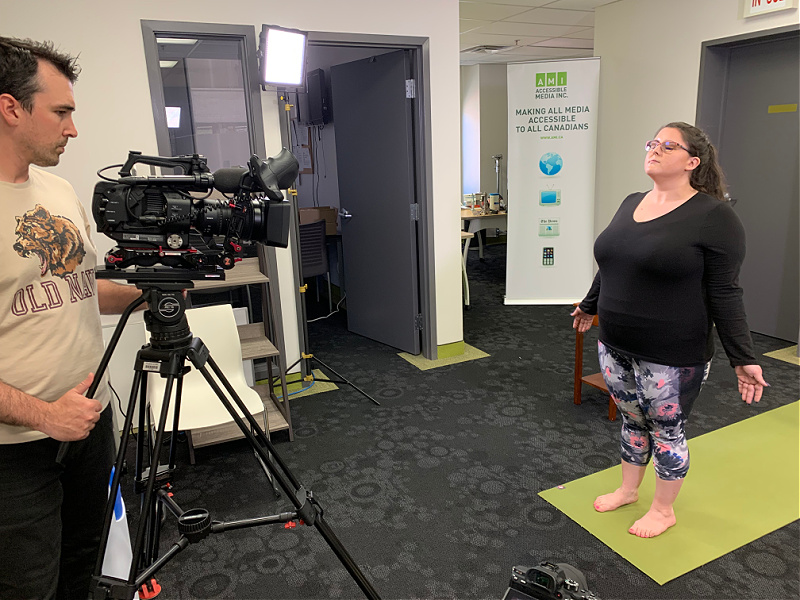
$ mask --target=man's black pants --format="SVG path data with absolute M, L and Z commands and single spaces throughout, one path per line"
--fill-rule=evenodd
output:
M 0 596 L 3 600 L 34 599 L 85 600 L 88 596 L 102 530 L 111 467 L 114 461 L 115 449 L 111 408 L 109 404 L 87 439 L 72 443 L 63 465 L 56 463 L 56 457 L 60 443 L 50 438 L 26 443 L 0 445 Z

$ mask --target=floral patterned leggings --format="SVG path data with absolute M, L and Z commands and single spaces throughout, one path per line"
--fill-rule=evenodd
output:
M 689 457 L 687 441 L 685 435 L 685 425 L 693 404 L 708 376 L 711 362 L 688 367 L 672 367 L 649 362 L 624 355 L 598 341 L 598 353 L 603 376 L 610 394 L 622 416 L 621 449 L 621 459 L 628 463 L 641 466 L 647 465 L 652 454 L 657 475 L 660 479 L 671 481 L 685 478 L 689 467 Z

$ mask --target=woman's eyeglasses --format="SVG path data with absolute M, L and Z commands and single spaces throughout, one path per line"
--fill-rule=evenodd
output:
M 657 140 L 652 140 L 645 143 L 645 148 L 647 152 L 654 150 L 660 146 L 663 148 L 664 152 L 670 152 L 679 148 L 683 149 L 691 155 L 692 154 L 690 150 L 677 142 L 670 140 L 661 141 Z

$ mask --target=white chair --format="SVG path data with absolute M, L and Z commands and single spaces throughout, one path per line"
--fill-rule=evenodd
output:
M 243 402 L 248 411 L 253 415 L 264 431 L 269 431 L 265 407 L 258 393 L 247 385 L 244 374 L 240 341 L 231 305 L 225 304 L 185 310 L 191 333 L 204 342 L 212 358 Z M 186 365 L 193 367 L 183 378 L 179 424 L 179 430 L 186 432 L 189 438 L 191 463 L 194 462 L 193 448 L 200 447 L 245 437 L 228 411 L 200 372 L 195 369 L 187 358 Z M 152 422 L 157 426 L 162 409 L 166 380 L 159 375 L 148 373 L 147 396 Z M 164 431 L 171 431 L 174 419 L 175 397 L 178 385 L 175 381 Z M 220 388 L 228 395 L 221 383 L 217 382 Z M 208 371 L 214 376 L 209 364 L 207 364 Z M 236 411 L 242 416 L 237 406 Z

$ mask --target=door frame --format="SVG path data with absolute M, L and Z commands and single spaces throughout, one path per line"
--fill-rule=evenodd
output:
M 795 37 L 800 29 L 800 24 L 746 33 L 735 36 L 702 42 L 701 49 L 699 80 L 695 122 L 698 127 L 705 131 L 714 145 L 719 146 L 722 130 L 722 123 L 731 53 L 735 49 L 750 45 Z
M 723 118 L 725 106 L 725 98 L 732 51 L 747 46 L 797 37 L 800 31 L 800 23 L 776 28 L 751 32 L 735 36 L 702 42 L 696 113 L 695 121 L 697 126 L 706 132 L 713 144 L 719 147 L 723 130 Z M 797 350 L 797 355 L 800 356 L 800 345 Z
M 436 323 L 434 229 L 432 166 L 430 80 L 430 52 L 428 37 L 345 33 L 313 31 L 308 33 L 308 47 L 349 47 L 382 50 L 410 50 L 412 68 L 416 85 L 415 96 L 416 102 L 412 103 L 414 148 L 415 191 L 419 212 L 417 243 L 420 311 L 422 316 L 421 350 L 424 357 L 433 360 L 438 357 Z M 281 133 L 284 145 L 289 142 L 282 118 Z

